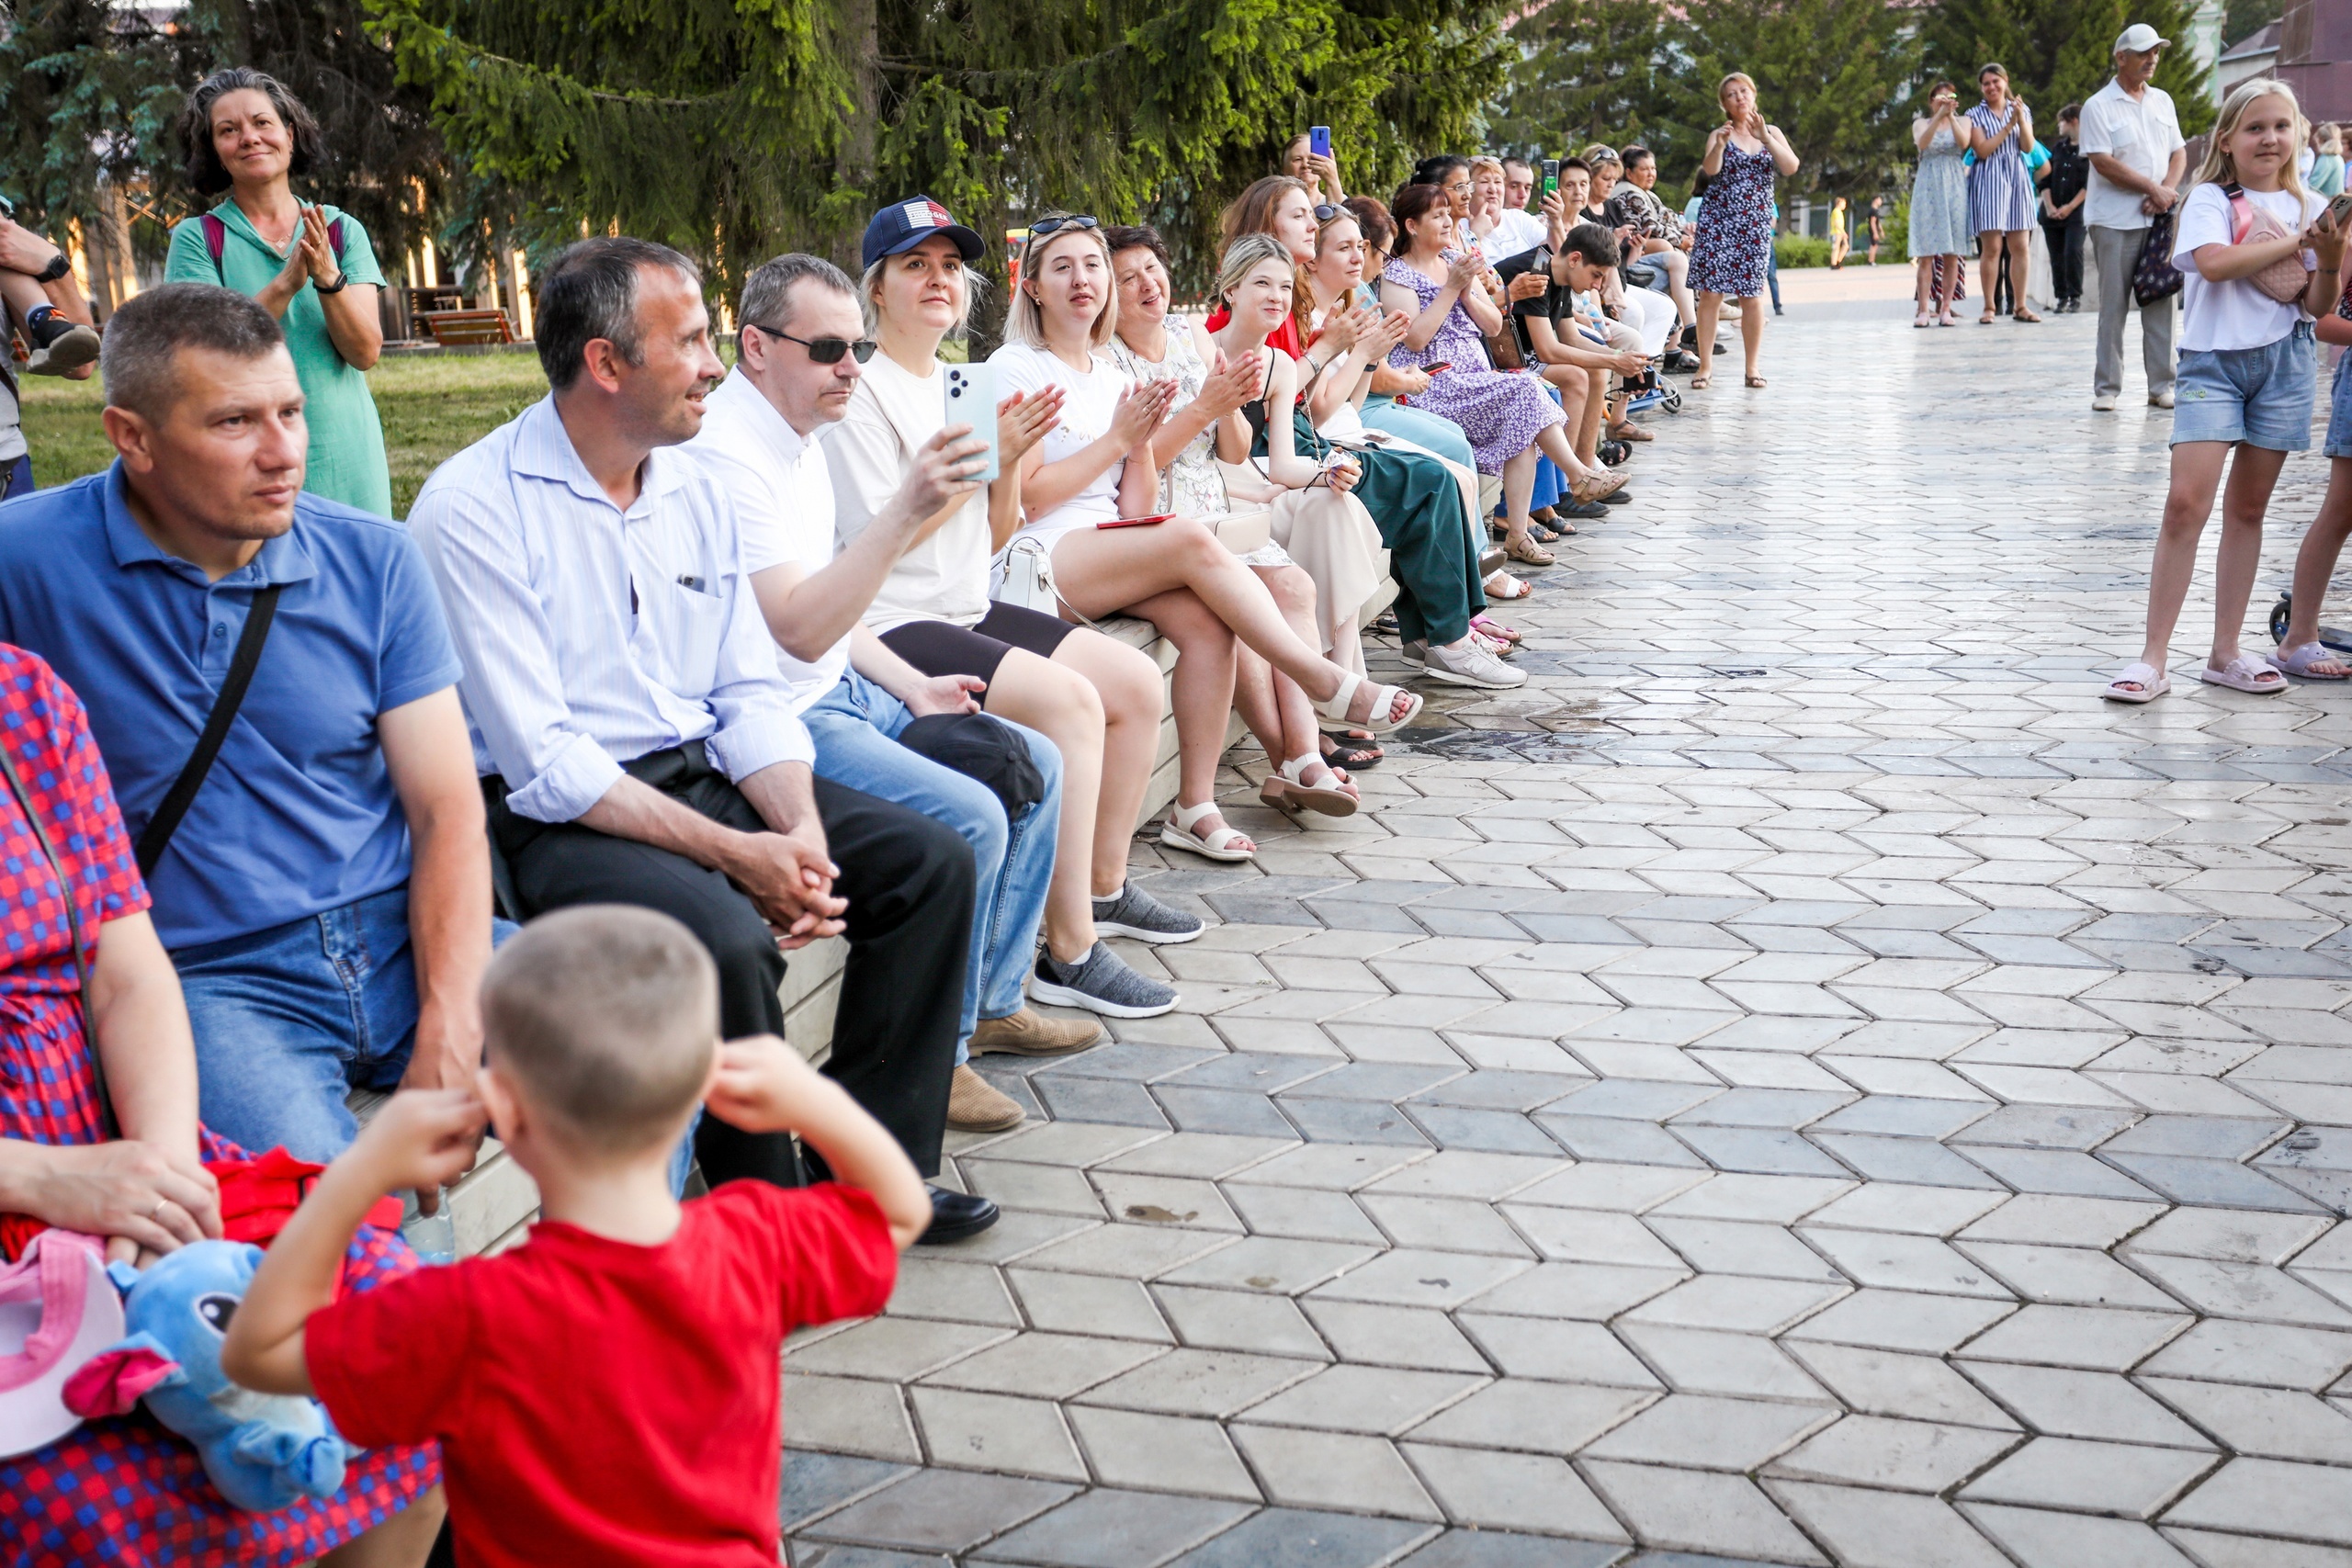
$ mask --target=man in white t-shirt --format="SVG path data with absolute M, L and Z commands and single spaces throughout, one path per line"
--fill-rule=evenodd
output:
M 2168 41 L 2144 23 L 2128 26 L 2113 46 L 2117 75 L 2082 107 L 2080 147 L 2091 166 L 2085 213 L 2100 297 L 2093 408 L 2112 412 L 2122 386 L 2122 339 L 2126 314 L 2133 303 L 2132 285 L 2155 217 L 2174 211 L 2185 169 L 2185 143 L 2172 98 L 2150 82 Z M 2143 360 L 2150 404 L 2169 409 L 2174 401 L 2174 300 L 2169 297 L 2142 309 Z
M 978 712 L 971 676 L 926 677 L 887 648 L 862 617 L 899 558 L 968 499 L 985 447 L 943 430 L 924 444 L 895 496 L 845 549 L 835 552 L 835 494 L 820 436 L 845 413 L 864 360 L 871 355 L 851 280 L 831 262 L 788 254 L 752 272 L 740 308 L 738 367 L 706 398 L 702 431 L 684 447 L 730 502 L 743 542 L 744 562 L 796 712 L 814 742 L 816 776 L 952 826 L 972 850 L 977 875 L 976 907 L 948 1113 L 950 1126 L 998 1132 L 1023 1120 L 1023 1109 L 967 1066 L 971 1049 L 1058 1055 L 1093 1043 L 1102 1033 L 1093 1022 L 1043 1018 L 1023 1005 L 1023 992 L 1051 875 L 1060 807 L 1061 758 L 1046 737 Z

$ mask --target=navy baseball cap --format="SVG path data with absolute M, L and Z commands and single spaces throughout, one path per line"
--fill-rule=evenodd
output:
M 981 236 L 972 229 L 956 223 L 944 207 L 928 196 L 919 197 L 886 207 L 876 214 L 865 231 L 862 246 L 862 266 L 868 270 L 884 258 L 909 251 L 935 234 L 943 233 L 955 241 L 965 264 L 978 262 L 985 253 Z

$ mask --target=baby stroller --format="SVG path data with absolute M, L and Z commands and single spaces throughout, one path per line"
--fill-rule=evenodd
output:
M 1625 382 L 1627 414 L 1653 408 L 1661 408 L 1668 413 L 1679 413 L 1683 403 L 1683 392 L 1663 377 L 1654 364 L 1638 378 L 1629 378 Z

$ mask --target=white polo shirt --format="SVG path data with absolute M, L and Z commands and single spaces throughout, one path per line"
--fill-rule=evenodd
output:
M 702 430 L 682 447 L 731 505 L 741 539 L 745 571 L 752 575 L 778 564 L 796 563 L 810 574 L 830 563 L 835 552 L 835 503 L 831 473 L 819 438 L 802 437 L 739 369 L 707 395 Z M 791 693 L 792 713 L 803 714 L 839 682 L 848 663 L 849 639 L 845 635 L 814 662 L 803 662 L 777 645 L 774 649 L 779 672 Z
M 2185 145 L 2175 107 L 2168 94 L 2150 84 L 2135 100 L 2113 78 L 2082 107 L 2079 146 L 2083 155 L 2106 154 L 2153 181 L 2161 182 L 2174 152 Z M 2142 194 L 2106 179 L 2094 165 L 2090 170 L 2084 219 L 2088 226 L 2130 230 L 2149 228 L 2152 216 L 2141 209 Z

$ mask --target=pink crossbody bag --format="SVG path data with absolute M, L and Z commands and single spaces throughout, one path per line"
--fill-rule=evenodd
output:
M 2292 238 L 2300 231 L 2289 228 L 2266 209 L 2251 202 L 2237 184 L 2223 186 L 2233 215 L 2233 244 L 2258 243 Z M 2282 304 L 2295 302 L 2305 294 L 2311 276 L 2299 250 L 2271 264 L 2246 279 L 2266 296 Z

